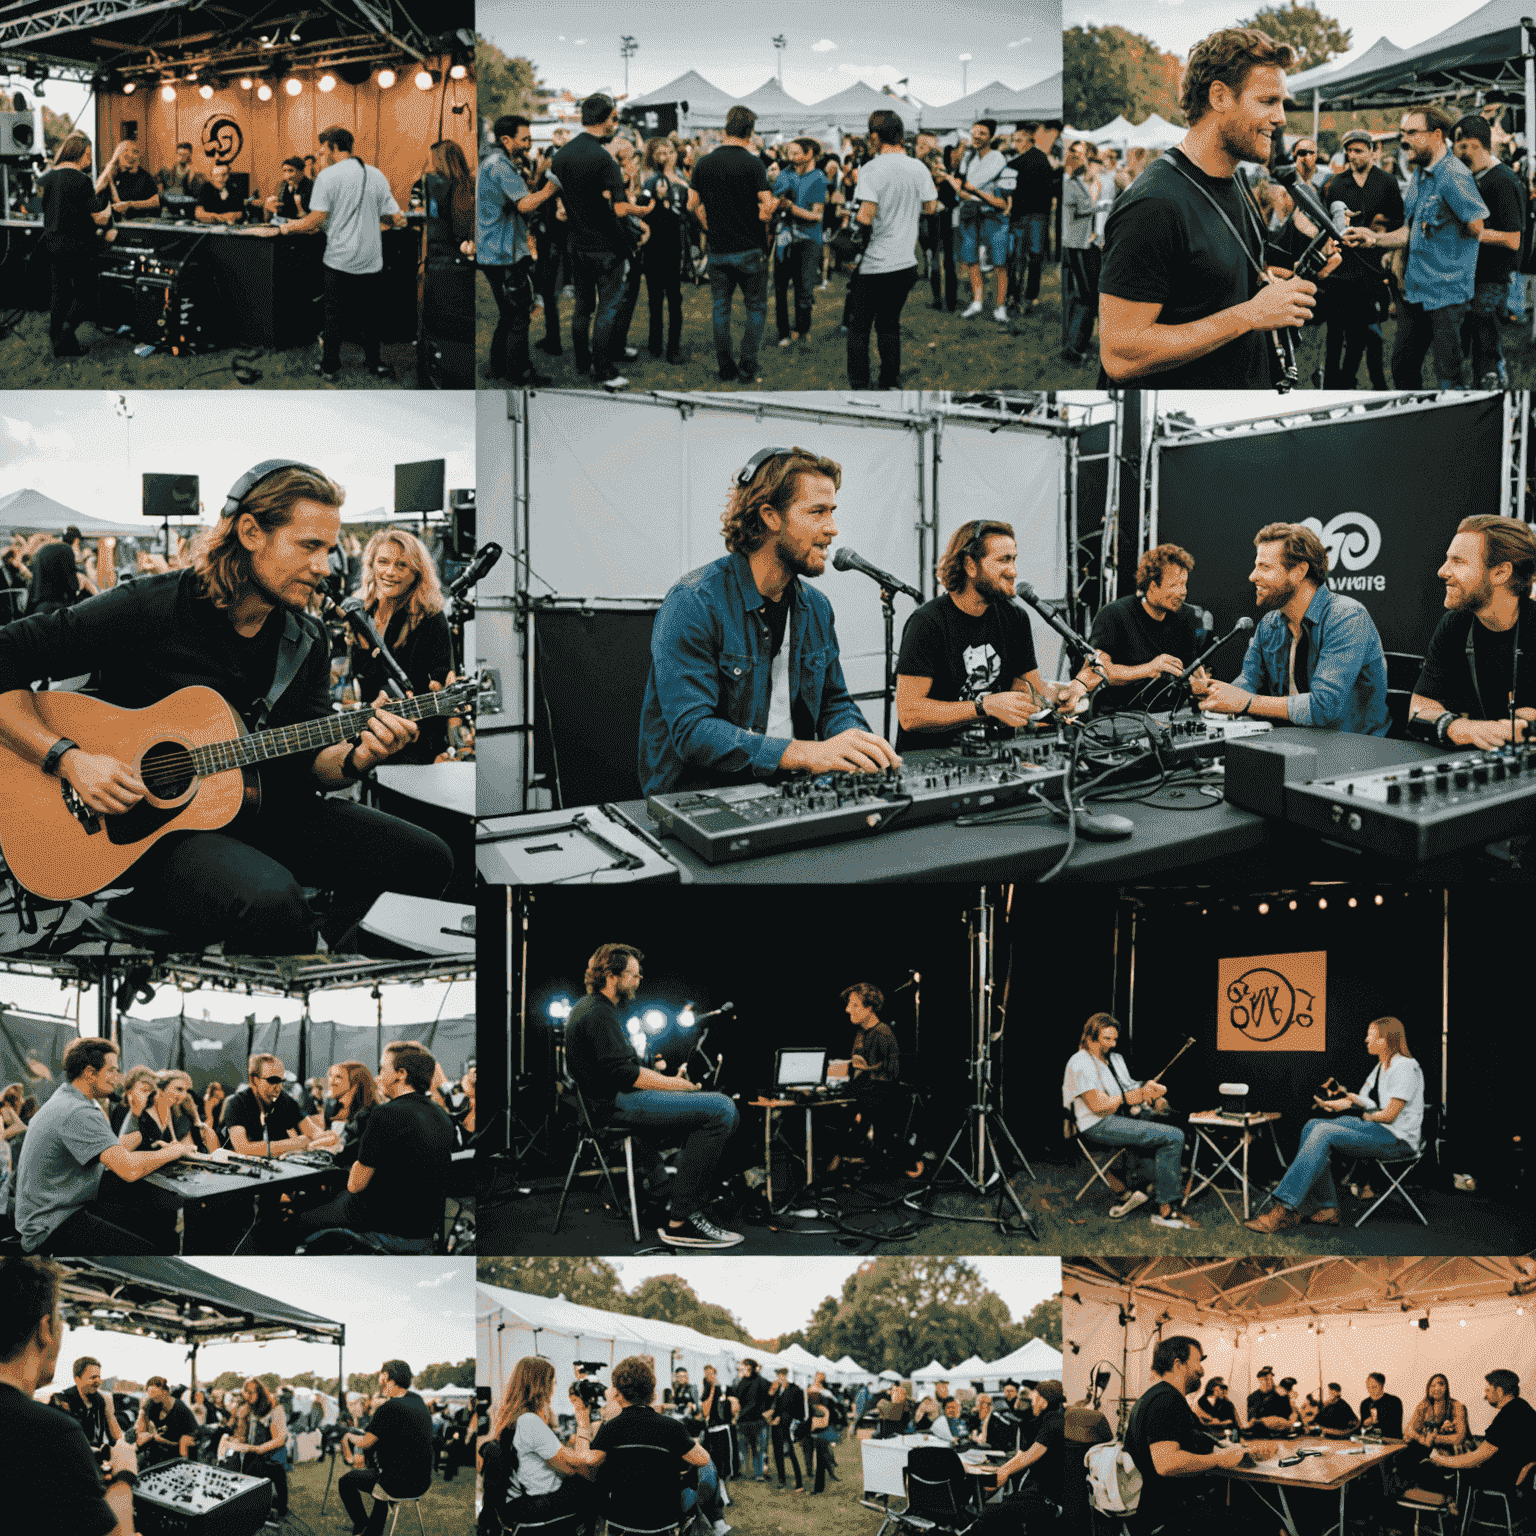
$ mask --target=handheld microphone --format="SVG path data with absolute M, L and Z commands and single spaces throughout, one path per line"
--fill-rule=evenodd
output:
M 1095 654 L 1093 647 L 1082 637 L 1070 628 L 1057 614 L 1053 605 L 1042 599 L 1029 582 L 1021 581 L 1016 584 L 1016 605 L 1027 604 L 1063 641 L 1080 664 Z
M 734 1003 L 729 1002 L 705 1014 L 695 1016 L 695 1025 L 701 1024 L 708 1020 L 721 1016 L 727 1016 L 734 1013 Z
M 1288 189 L 1296 203 L 1313 223 L 1332 240 L 1343 245 L 1342 231 L 1312 186 L 1298 177 Z
M 1352 211 L 1347 204 L 1340 200 L 1336 200 L 1329 205 L 1329 212 L 1334 221 L 1342 228 L 1348 225 Z
M 361 596 L 355 595 L 338 604 L 323 597 L 322 602 L 328 611 L 338 612 L 354 630 L 376 650 L 390 676 L 386 685 L 395 698 L 403 698 L 411 689 L 410 680 L 386 646 L 368 614 L 365 603 Z
M 921 603 L 923 599 L 922 594 L 914 588 L 870 563 L 847 546 L 841 546 L 833 553 L 833 567 L 841 571 L 857 571 L 876 581 L 881 587 L 889 591 L 902 593 Z
M 447 592 L 450 597 L 458 597 L 475 585 L 493 568 L 503 554 L 503 547 L 494 541 L 487 543 L 477 551 L 468 567 L 449 585 Z

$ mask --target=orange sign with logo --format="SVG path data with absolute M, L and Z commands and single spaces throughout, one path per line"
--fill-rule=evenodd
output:
M 1278 955 L 1225 958 L 1218 960 L 1217 1047 L 1219 1051 L 1322 1052 L 1326 1044 L 1326 950 Z

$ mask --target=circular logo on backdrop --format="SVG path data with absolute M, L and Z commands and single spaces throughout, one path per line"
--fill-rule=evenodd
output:
M 207 118 L 201 127 L 200 140 L 204 155 L 217 164 L 230 164 L 238 155 L 243 145 L 243 134 L 237 120 L 220 111 Z
M 1267 1042 L 1281 1038 L 1294 1025 L 1304 1029 L 1312 1027 L 1314 996 L 1273 969 L 1261 967 L 1246 972 L 1230 983 L 1226 990 L 1229 1023 L 1253 1041 Z
M 1318 534 L 1328 553 L 1331 566 L 1359 570 L 1369 566 L 1381 551 L 1382 537 L 1377 521 L 1362 512 L 1342 512 L 1332 518 L 1326 526 L 1316 517 L 1303 519 L 1302 523 Z

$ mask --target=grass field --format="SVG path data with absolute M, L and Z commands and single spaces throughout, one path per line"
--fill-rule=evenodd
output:
M 338 1457 L 327 1498 L 326 1493 L 330 1462 L 324 1459 L 289 1470 L 290 1518 L 283 1528 L 285 1536 L 301 1536 L 305 1525 L 317 1536 L 345 1536 L 352 1528 L 339 1500 L 335 1484 L 346 1469 Z M 439 1475 L 419 1507 L 427 1536 L 467 1536 L 474 1528 L 474 1474 L 461 1467 L 453 1481 L 445 1483 Z M 416 1533 L 415 1517 L 407 1510 L 402 1510 L 399 1531 Z M 326 1512 L 320 1514 L 323 1498 Z
M 829 1481 L 822 1495 L 794 1493 L 792 1477 L 787 1491 L 777 1492 L 777 1481 L 767 1485 L 737 1478 L 728 1485 L 733 1503 L 724 1518 L 744 1536 L 872 1536 L 881 1524 L 882 1515 L 861 1506 L 862 1476 L 859 1442 L 848 1435 L 836 1448 L 839 1481 Z M 771 1451 L 768 1465 L 772 1476 Z

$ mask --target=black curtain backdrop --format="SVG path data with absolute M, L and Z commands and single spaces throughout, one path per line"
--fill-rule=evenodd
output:
M 1196 558 L 1189 600 L 1212 611 L 1218 633 L 1225 633 L 1240 615 L 1255 613 L 1249 577 L 1254 556 L 1253 535 L 1274 521 L 1315 521 L 1330 553 L 1330 587 L 1359 599 L 1371 613 L 1385 650 L 1422 656 L 1443 609 L 1444 586 L 1435 575 L 1459 520 L 1470 515 L 1499 513 L 1501 406 L 1497 396 L 1461 404 L 1257 433 L 1161 449 L 1158 484 L 1158 541 L 1180 544 Z M 1235 677 L 1243 655 L 1236 641 L 1218 659 L 1217 675 Z

